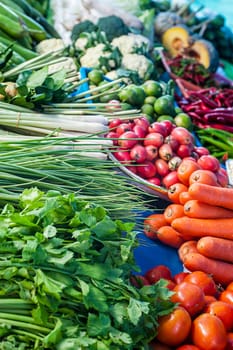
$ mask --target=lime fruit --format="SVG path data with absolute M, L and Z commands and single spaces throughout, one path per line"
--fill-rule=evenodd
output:
M 144 103 L 141 108 L 141 112 L 153 117 L 154 115 L 154 109 L 152 105 L 147 103 Z
M 176 126 L 183 127 L 191 131 L 193 128 L 192 120 L 191 119 L 189 115 L 185 113 L 181 113 L 177 114 L 174 118 L 174 124 L 175 122 Z
M 168 115 L 161 115 L 157 118 L 157 122 L 158 120 L 159 122 L 165 120 L 170 120 L 173 124 L 174 122 L 174 118 L 172 116 Z
M 126 102 L 134 106 L 140 106 L 140 108 L 143 104 L 146 96 L 145 97 L 145 93 L 142 87 L 138 86 L 131 84 L 133 85 L 128 85 L 126 88 L 122 89 L 119 93 L 119 97 L 122 102 Z
M 154 96 L 147 96 L 144 101 L 145 104 L 149 104 L 154 105 L 155 101 L 156 101 L 156 97 Z
M 92 69 L 88 74 L 88 78 L 89 78 L 91 83 L 97 85 L 102 81 L 103 81 L 104 77 L 103 72 L 100 70 L 96 69 Z
M 143 84 L 143 88 L 145 92 L 146 95 L 149 96 L 159 97 L 162 96 L 163 90 L 159 82 L 152 80 L 148 80 Z
M 154 111 L 159 115 L 169 115 L 174 116 L 177 114 L 175 113 L 174 98 L 170 95 L 164 95 L 158 98 L 157 99 L 154 104 Z

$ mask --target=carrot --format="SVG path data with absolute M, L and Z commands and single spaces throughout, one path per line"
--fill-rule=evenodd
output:
M 222 207 L 233 210 L 233 188 L 225 187 L 218 187 L 205 184 L 201 183 L 192 183 L 194 184 L 190 185 L 188 191 L 192 199 L 196 199 L 208 204 Z
M 158 229 L 157 234 L 158 239 L 163 243 L 170 246 L 174 248 L 179 248 L 184 241 L 183 240 L 180 234 L 174 229 L 170 226 L 169 225 L 167 226 L 163 226 Z
M 215 237 L 206 236 L 198 240 L 197 244 L 197 248 L 198 252 L 209 258 L 217 259 L 233 263 L 233 241 L 227 239 Z
M 155 213 L 146 217 L 143 222 L 143 231 L 145 235 L 149 238 L 153 240 L 156 240 L 157 238 L 157 232 L 160 227 L 163 226 L 167 225 L 167 221 L 166 221 L 163 213 Z
M 197 270 L 205 272 L 211 275 L 215 281 L 215 282 L 220 283 L 225 286 L 229 284 L 229 283 L 233 281 L 233 264 L 229 263 L 219 260 L 215 259 L 211 259 L 199 253 L 191 253 L 185 255 L 184 264 L 185 267 L 190 271 L 197 271 Z
M 180 218 L 174 219 L 171 224 L 172 227 L 182 234 L 182 233 L 187 234 L 187 233 L 194 238 L 202 237 L 207 236 L 211 236 L 229 239 L 233 241 L 233 218 L 228 218 L 206 219 L 192 218 L 185 216 Z
M 179 198 L 180 204 L 184 204 L 183 205 L 188 201 L 192 199 L 188 191 L 183 191 L 185 192 L 180 193 Z
M 185 185 L 181 183 L 176 183 L 172 185 L 171 185 L 168 190 L 168 198 L 174 203 L 180 204 L 180 202 L 179 197 L 180 193 L 188 191 L 188 187 Z
M 188 240 L 181 245 L 178 250 L 178 255 L 181 261 L 184 262 L 185 256 L 190 253 L 198 253 L 197 246 L 197 241 L 193 240 Z
M 184 204 L 184 214 L 188 216 L 188 217 L 197 218 L 213 219 L 216 218 L 233 218 L 233 210 L 223 208 L 223 207 L 216 206 L 201 202 L 198 200 L 193 199 L 189 201 Z
M 184 206 L 180 204 L 175 204 L 175 203 L 167 206 L 164 211 L 164 215 L 165 219 L 169 225 L 175 218 L 177 218 L 183 216 L 184 216 Z

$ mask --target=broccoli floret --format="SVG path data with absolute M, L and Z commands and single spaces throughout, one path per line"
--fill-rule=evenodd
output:
M 93 32 L 97 30 L 97 28 L 95 24 L 89 20 L 85 20 L 81 22 L 77 24 L 76 23 L 72 29 L 71 35 L 71 39 L 74 43 L 79 37 L 81 33 L 86 32 L 90 33 Z
M 110 42 L 114 39 L 112 38 L 118 37 L 122 35 L 128 34 L 130 31 L 129 27 L 128 27 L 120 17 L 113 15 L 108 16 L 99 18 L 98 23 L 97 21 L 98 30 L 106 33 L 107 40 Z

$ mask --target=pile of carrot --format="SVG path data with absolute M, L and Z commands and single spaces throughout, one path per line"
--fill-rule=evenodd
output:
M 225 285 L 233 281 L 233 188 L 216 186 L 197 182 L 190 185 L 187 189 L 183 189 L 180 194 L 181 202 L 176 201 L 168 205 L 162 214 L 156 214 L 152 214 L 155 223 L 156 215 L 160 215 L 160 220 L 154 228 L 154 234 L 153 239 L 157 239 L 168 245 L 178 249 L 178 254 L 185 268 L 191 271 L 201 270 L 212 275 L 216 282 Z M 185 193 L 185 198 L 184 200 L 181 193 Z M 148 217 L 146 223 L 150 222 Z M 164 222 L 161 218 L 163 214 Z

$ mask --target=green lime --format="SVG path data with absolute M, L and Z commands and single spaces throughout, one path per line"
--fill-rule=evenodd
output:
M 183 112 L 181 108 L 177 106 L 175 106 L 175 110 L 176 114 L 182 113 Z
M 156 101 L 156 97 L 154 96 L 147 96 L 144 101 L 145 104 L 149 104 L 154 105 L 155 101 Z
M 181 113 L 177 114 L 174 118 L 174 123 L 177 125 L 175 126 L 183 127 L 191 131 L 193 127 L 192 121 L 189 115 L 185 113 Z
M 143 88 L 145 92 L 146 95 L 149 96 L 159 97 L 162 96 L 163 90 L 159 82 L 152 80 L 148 80 L 143 84 Z
M 103 81 L 104 77 L 103 72 L 100 70 L 96 69 L 92 69 L 88 74 L 88 78 L 89 78 L 91 83 L 97 85 L 102 81 Z
M 143 105 L 146 95 L 144 89 L 140 86 L 133 86 L 132 88 L 136 93 L 136 100 L 134 101 L 134 105 L 142 107 L 141 106 Z
M 157 121 L 169 120 L 174 123 L 174 118 L 172 116 L 168 115 L 160 115 L 157 119 Z
M 99 97 L 100 102 L 105 103 L 109 102 L 111 100 L 118 100 L 118 94 L 116 93 L 109 93 L 105 92 L 107 93 L 103 95 L 104 96 Z
M 154 111 L 159 115 L 169 115 L 174 116 L 177 114 L 175 113 L 174 98 L 170 95 L 165 95 L 160 97 L 155 101 L 154 106 Z
M 152 105 L 150 104 L 146 104 L 144 103 L 141 108 L 141 112 L 151 116 L 154 116 L 154 109 Z
M 119 97 L 122 102 L 126 102 L 134 106 L 140 106 L 140 108 L 143 104 L 145 99 L 145 93 L 142 87 L 131 84 L 126 87 L 119 92 Z

